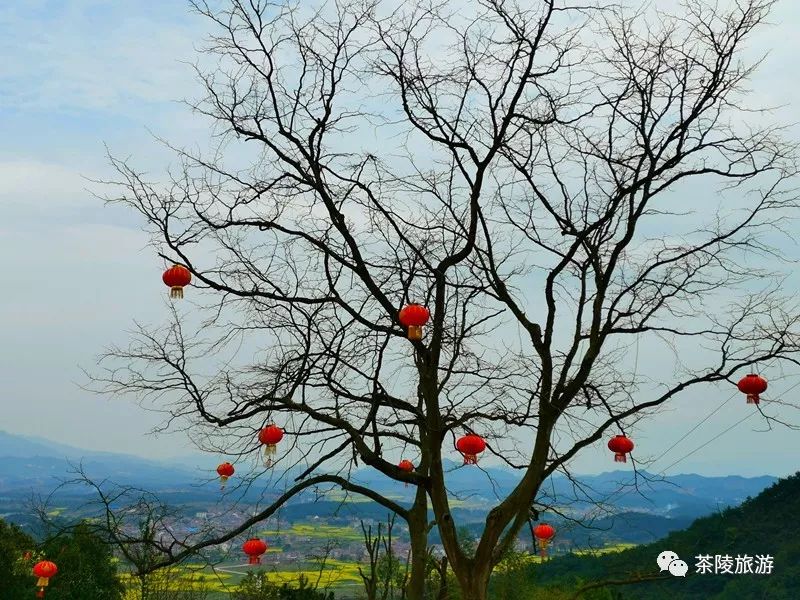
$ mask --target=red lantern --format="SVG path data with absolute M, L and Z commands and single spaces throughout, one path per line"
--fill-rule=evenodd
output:
M 242 548 L 243 552 L 249 556 L 249 564 L 253 565 L 257 564 L 261 564 L 261 557 L 267 550 L 268 546 L 264 541 L 258 538 L 251 538 L 244 542 Z
M 50 561 L 45 560 L 36 564 L 33 568 L 33 575 L 39 578 L 36 585 L 40 588 L 39 589 L 36 595 L 40 598 L 44 597 L 45 589 L 49 584 L 49 579 L 57 574 L 58 570 L 56 564 Z
M 542 557 L 546 556 L 546 550 L 548 545 L 555 535 L 555 529 L 550 525 L 546 523 L 539 523 L 534 529 L 534 535 L 539 542 L 540 554 Z
M 229 477 L 233 476 L 235 472 L 235 468 L 232 464 L 228 462 L 224 462 L 218 466 L 216 470 L 218 474 L 221 485 L 221 489 L 224 489 L 226 483 Z
M 477 464 L 477 455 L 483 452 L 486 448 L 486 443 L 483 438 L 475 434 L 467 434 L 457 440 L 456 447 L 459 452 L 464 456 L 464 464 Z
M 400 470 L 409 473 L 413 472 L 415 468 L 413 464 L 410 460 L 404 459 L 399 462 L 398 467 Z M 408 483 L 405 483 L 405 486 L 408 487 Z
M 626 458 L 626 454 L 630 453 L 634 448 L 634 443 L 629 439 L 623 435 L 615 435 L 608 443 L 608 449 L 615 453 L 615 462 L 627 462 Z
M 737 385 L 739 391 L 747 395 L 747 404 L 759 404 L 760 400 L 760 394 L 767 390 L 768 385 L 766 379 L 756 374 L 751 373 L 742 378 Z
M 184 266 L 176 264 L 165 271 L 162 277 L 163 282 L 170 288 L 170 297 L 174 299 L 179 299 L 183 298 L 183 288 L 191 283 L 191 272 Z
M 423 328 L 428 322 L 430 317 L 430 313 L 428 309 L 420 304 L 413 303 L 403 307 L 399 313 L 399 319 L 401 324 L 408 329 L 407 335 L 409 340 L 421 340 L 423 335 Z
M 258 437 L 260 443 L 265 446 L 264 453 L 265 464 L 269 467 L 272 463 L 272 457 L 276 452 L 277 445 L 283 437 L 284 433 L 282 429 L 273 424 L 269 424 L 269 425 L 260 430 Z

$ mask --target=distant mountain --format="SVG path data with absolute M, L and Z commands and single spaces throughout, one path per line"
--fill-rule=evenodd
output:
M 800 473 L 778 482 L 742 504 L 696 520 L 687 529 L 674 532 L 656 542 L 614 554 L 594 557 L 572 555 L 554 558 L 545 564 L 532 567 L 531 579 L 543 585 L 556 585 L 562 589 L 583 582 L 630 579 L 635 572 L 638 576 L 658 576 L 656 557 L 665 549 L 674 552 L 689 565 L 689 575 L 685 578 L 667 576 L 666 580 L 616 587 L 614 598 L 642 600 L 673 600 L 681 598 L 700 598 L 718 600 L 739 600 L 747 598 L 768 598 L 772 600 L 794 600 L 800 597 L 800 521 L 796 518 L 800 509 Z M 732 557 L 743 556 L 755 557 L 759 555 L 772 557 L 773 571 L 769 574 L 731 574 L 697 573 L 696 556 L 710 555 L 713 569 L 715 555 Z
M 558 506 L 561 513 L 579 516 L 589 513 L 598 516 L 597 529 L 575 531 L 571 536 L 574 542 L 594 543 L 600 529 L 600 540 L 648 541 L 685 526 L 692 519 L 741 502 L 756 494 L 775 481 L 773 477 L 706 477 L 688 474 L 661 478 L 642 472 L 637 480 L 638 492 L 632 487 L 633 476 L 630 470 L 580 476 L 580 489 L 564 476 L 555 476 L 543 486 L 547 502 Z M 107 480 L 118 484 L 134 486 L 154 492 L 167 502 L 194 510 L 219 501 L 220 495 L 214 480 L 214 456 L 190 458 L 183 462 L 155 461 L 120 453 L 93 452 L 43 439 L 0 432 L 0 514 L 20 510 L 21 500 L 33 494 L 47 495 L 63 480 L 75 477 L 70 473 L 79 463 L 93 480 Z M 453 499 L 453 510 L 462 522 L 478 524 L 485 518 L 486 511 L 518 483 L 520 474 L 511 469 L 481 465 L 467 466 L 454 462 L 446 462 L 446 480 Z M 291 514 L 312 511 L 321 516 L 341 515 L 348 518 L 385 513 L 385 509 L 367 502 L 346 502 L 344 507 L 339 498 L 326 498 L 312 507 L 305 504 L 317 499 L 310 491 L 292 501 Z M 371 468 L 360 468 L 353 474 L 356 482 L 400 501 L 410 501 L 412 490 Z M 264 502 L 282 490 L 282 486 L 268 483 L 240 491 L 243 503 Z M 68 504 L 78 503 L 82 493 L 73 488 L 64 502 Z M 597 502 L 607 502 L 606 511 L 598 513 Z M 283 473 L 274 471 L 272 482 Z M 291 481 L 293 473 L 287 473 L 285 479 Z
M 171 486 L 196 480 L 198 473 L 170 464 L 121 453 L 99 452 L 85 450 L 39 438 L 16 435 L 0 431 L 0 495 L 20 491 L 47 493 L 62 480 L 71 477 L 70 471 L 80 464 L 91 477 L 101 479 L 109 478 L 120 484 L 147 486 Z
M 167 465 L 167 462 L 146 459 L 138 456 L 121 453 L 88 450 L 52 441 L 41 437 L 13 434 L 0 430 L 0 457 L 19 457 L 23 458 L 59 456 L 69 460 L 78 460 L 89 458 L 115 459 L 133 461 L 156 465 Z
M 79 457 L 87 452 L 85 452 L 73 447 L 53 442 L 40 438 L 11 434 L 0 430 L 0 457 L 22 457 L 26 458 L 38 456 L 56 456 L 60 455 L 72 457 Z
M 549 502 L 558 505 L 562 512 L 580 515 L 589 512 L 596 512 L 598 502 L 608 503 L 610 512 L 645 512 L 676 519 L 694 518 L 725 507 L 738 505 L 748 497 L 755 495 L 778 479 L 771 476 L 764 476 L 747 478 L 739 476 L 709 477 L 693 474 L 686 474 L 663 477 L 640 471 L 636 478 L 631 471 L 615 471 L 592 475 L 580 475 L 580 488 L 563 475 L 557 475 L 542 486 L 543 493 Z M 446 460 L 446 482 L 453 496 L 472 506 L 489 506 L 510 492 L 519 481 L 520 475 L 516 472 L 506 468 L 465 466 Z M 359 469 L 354 476 L 356 481 L 373 489 L 386 493 L 410 496 L 410 492 L 401 485 L 373 469 Z

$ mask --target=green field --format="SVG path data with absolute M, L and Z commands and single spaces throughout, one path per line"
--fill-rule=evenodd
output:
M 360 589 L 362 583 L 356 562 L 328 559 L 323 570 L 318 564 L 309 562 L 298 565 L 299 568 L 290 570 L 260 566 L 252 567 L 245 565 L 223 565 L 213 568 L 198 564 L 187 564 L 177 568 L 167 570 L 159 574 L 158 586 L 170 591 L 182 591 L 203 589 L 214 593 L 212 597 L 216 599 L 223 599 L 232 591 L 236 590 L 239 583 L 246 573 L 254 569 L 261 570 L 268 574 L 269 580 L 277 584 L 296 584 L 302 575 L 319 588 L 334 590 L 338 595 L 346 590 L 352 592 Z M 359 537 L 360 533 L 349 527 L 338 527 L 326 525 L 314 526 L 299 524 L 291 528 L 291 534 L 319 538 L 326 538 L 350 536 Z M 596 549 L 572 551 L 576 555 L 591 555 L 596 556 L 620 552 L 636 546 L 634 544 L 621 543 Z M 135 583 L 129 575 L 125 574 L 120 577 L 130 589 L 125 600 L 138 600 L 138 596 L 134 588 Z M 524 557 L 524 563 L 540 563 L 543 559 L 538 555 L 529 555 Z M 507 569 L 502 562 L 496 570 L 501 573 Z M 261 535 L 274 535 L 280 532 L 264 531 Z M 279 548 L 270 548 L 271 552 L 280 552 Z
M 153 584 L 162 589 L 172 591 L 203 590 L 215 592 L 223 597 L 236 589 L 244 574 L 254 569 L 258 569 L 268 574 L 268 579 L 275 584 L 296 584 L 302 575 L 321 589 L 325 588 L 336 590 L 360 585 L 361 581 L 358 572 L 358 563 L 329 559 L 321 571 L 317 564 L 310 563 L 299 565 L 299 569 L 288 570 L 272 568 L 252 567 L 245 565 L 228 566 L 222 565 L 214 568 L 190 564 L 160 572 Z M 122 574 L 121 579 L 129 589 L 126 600 L 137 600 L 138 596 L 135 587 L 137 582 L 128 574 Z
M 257 535 L 271 539 L 284 535 L 289 535 L 302 538 L 332 540 L 337 540 L 356 541 L 362 539 L 362 532 L 354 528 L 345 526 L 336 526 L 324 524 L 315 525 L 302 523 L 304 524 L 293 524 L 290 528 L 281 530 L 260 530 Z

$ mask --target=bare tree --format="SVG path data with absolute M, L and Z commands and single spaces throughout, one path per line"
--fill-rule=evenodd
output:
M 363 581 L 366 595 L 368 600 L 378 600 L 379 590 L 383 599 L 388 593 L 388 580 L 384 581 L 383 591 L 379 586 L 381 583 L 379 573 L 379 565 L 384 537 L 382 529 L 383 523 L 379 521 L 375 536 L 372 531 L 372 524 L 368 525 L 361 521 L 362 534 L 364 539 L 365 550 L 367 557 L 368 570 L 365 574 L 363 567 L 359 567 L 359 575 Z
M 361 522 L 361 526 L 367 561 L 367 571 L 359 566 L 359 573 L 364 585 L 367 600 L 404 600 L 408 576 L 408 560 L 405 567 L 395 555 L 393 544 L 393 532 L 396 516 L 391 514 L 387 518 L 384 531 L 384 522 L 378 522 L 374 535 L 372 525 Z
M 229 0 L 221 10 L 199 0 L 192 4 L 216 29 L 206 49 L 215 59 L 212 68 L 196 67 L 206 95 L 192 107 L 212 121 L 219 146 L 211 155 L 175 148 L 180 163 L 164 184 L 150 180 L 127 161 L 112 158 L 122 191 L 108 199 L 131 206 L 143 216 L 164 261 L 186 264 L 194 279 L 192 309 L 207 317 L 195 334 L 177 311 L 168 330 L 140 329 L 128 348 L 111 348 L 95 381 L 104 392 L 131 393 L 167 412 L 169 425 L 190 427 L 202 448 L 236 455 L 255 451 L 255 431 L 270 420 L 284 425 L 297 455 L 304 468 L 287 492 L 255 520 L 269 515 L 292 494 L 326 483 L 367 495 L 407 520 L 413 543 L 408 598 L 424 597 L 429 501 L 449 564 L 466 600 L 484 600 L 491 571 L 516 538 L 546 478 L 566 466 L 580 451 L 652 414 L 682 393 L 712 385 L 730 385 L 740 373 L 764 364 L 798 363 L 798 310 L 781 291 L 782 255 L 774 240 L 797 206 L 794 185 L 796 150 L 762 108 L 751 106 L 746 83 L 758 61 L 745 62 L 744 43 L 769 13 L 773 0 L 739 0 L 729 5 L 687 0 L 674 15 L 560 0 L 526 3 L 483 0 L 467 11 L 458 2 L 407 2 L 397 9 L 376 0 L 313 7 L 260 0 Z M 463 552 L 450 506 L 443 459 L 454 454 L 454 438 L 467 430 L 487 438 L 489 454 L 520 471 L 519 484 L 490 511 L 473 557 Z M 355 484 L 350 475 L 360 463 L 417 488 L 411 509 Z M 429 306 L 433 317 L 423 340 L 407 340 L 397 310 L 410 301 Z M 644 378 L 628 357 L 639 344 L 674 360 Z M 200 543 L 207 546 L 240 534 L 255 521 Z M 414 457 L 414 472 L 398 469 L 399 457 Z M 166 563 L 185 557 L 183 550 L 166 554 Z M 768 402 L 759 408 L 767 419 L 775 417 Z

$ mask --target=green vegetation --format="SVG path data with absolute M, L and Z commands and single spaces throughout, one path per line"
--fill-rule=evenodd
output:
M 31 593 L 33 580 L 21 558 L 25 552 L 33 550 L 34 546 L 33 540 L 18 527 L 0 520 L 0 598 L 21 598 Z
M 289 535 L 311 539 L 334 540 L 343 540 L 352 541 L 361 539 L 361 533 L 353 527 L 322 524 L 295 523 L 290 528 L 281 531 L 277 530 L 262 530 L 257 533 L 258 536 L 265 537 L 269 539 L 273 539 L 278 538 L 282 535 Z
M 334 593 L 327 591 L 319 591 L 309 580 L 306 576 L 301 575 L 296 586 L 290 586 L 285 583 L 279 587 L 269 577 L 269 573 L 249 573 L 241 583 L 237 590 L 231 594 L 231 600 L 334 600 Z
M 125 589 L 117 576 L 117 569 L 108 546 L 86 524 L 80 523 L 68 533 L 54 536 L 37 545 L 35 541 L 16 526 L 7 524 L 0 519 L 0 598 L 10 599 L 34 597 L 36 579 L 31 572 L 33 565 L 38 561 L 46 558 L 55 562 L 59 569 L 58 574 L 50 580 L 46 595 L 49 600 L 120 600 Z
M 629 544 L 619 544 L 592 551 L 578 551 L 544 561 L 525 552 L 508 552 L 491 579 L 489 597 L 493 600 L 568 600 L 582 590 L 582 600 L 672 600 L 680 598 L 793 600 L 800 597 L 800 525 L 794 517 L 800 509 L 800 473 L 780 481 L 744 504 L 695 521 L 688 529 L 671 534 L 659 542 L 633 547 Z M 142 600 L 137 582 L 112 555 L 108 547 L 85 522 L 39 544 L 17 526 L 0 521 L 0 599 L 33 597 L 35 580 L 30 571 L 33 563 L 46 557 L 58 563 L 59 573 L 51 581 L 46 597 L 52 600 Z M 214 571 L 201 564 L 186 564 L 148 575 L 148 600 L 327 600 L 357 597 L 364 590 L 358 562 L 328 558 L 324 563 L 299 563 L 290 570 L 277 568 L 248 571 L 246 575 Z M 775 569 L 771 574 L 696 574 L 696 556 L 701 555 L 772 555 Z M 296 524 L 282 533 L 319 540 L 358 539 L 358 532 L 350 526 Z M 659 572 L 655 557 L 664 550 L 674 551 L 691 567 L 685 579 Z M 380 581 L 389 577 L 401 586 L 404 570 L 401 558 L 380 556 L 372 569 Z M 451 571 L 446 574 L 446 595 L 438 596 L 442 577 L 433 558 L 427 586 L 434 597 L 461 600 Z M 475 540 L 468 530 L 460 531 L 467 554 L 474 548 Z M 601 586 L 605 581 L 615 581 L 625 585 Z M 261 532 L 272 537 L 280 532 Z
M 700 598 L 718 600 L 739 600 L 745 598 L 768 598 L 772 600 L 793 600 L 800 597 L 800 524 L 796 518 L 800 505 L 800 473 L 778 482 L 753 499 L 748 499 L 739 507 L 726 509 L 714 515 L 696 520 L 688 529 L 673 533 L 658 542 L 603 556 L 569 556 L 556 558 L 544 564 L 527 567 L 530 577 L 541 585 L 554 585 L 573 590 L 587 583 L 608 580 L 628 580 L 640 577 L 652 577 L 660 575 L 655 560 L 660 551 L 669 550 L 677 553 L 689 566 L 689 574 L 685 579 L 664 574 L 665 579 L 615 587 L 611 597 L 618 599 L 653 600 L 672 600 L 676 598 Z M 718 555 L 741 556 L 769 555 L 773 557 L 774 571 L 770 574 L 697 574 L 695 566 L 697 555 L 712 555 Z M 527 600 L 527 596 L 517 596 L 521 600 Z
M 361 584 L 357 563 L 328 558 L 323 566 L 312 562 L 299 564 L 292 570 L 271 568 L 252 571 L 243 576 L 210 568 L 203 565 L 185 564 L 159 570 L 146 576 L 144 587 L 140 579 L 128 573 L 119 574 L 119 579 L 127 590 L 126 600 L 141 600 L 143 588 L 147 597 L 153 596 L 157 598 L 168 595 L 183 598 L 176 593 L 204 592 L 214 597 L 226 598 L 244 590 L 248 585 L 252 587 L 254 580 L 263 586 L 278 590 L 285 588 L 289 590 L 311 586 L 315 589 L 337 589 L 343 586 L 353 587 Z

